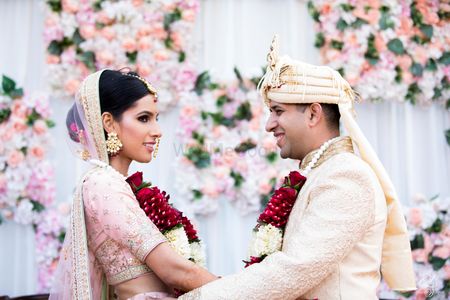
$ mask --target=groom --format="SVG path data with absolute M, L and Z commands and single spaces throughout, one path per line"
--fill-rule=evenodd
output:
M 293 208 L 286 227 L 281 251 L 269 255 L 260 263 L 254 264 L 238 273 L 222 278 L 184 295 L 180 299 L 377 299 L 376 291 L 382 275 L 391 288 L 402 291 L 415 290 L 415 283 L 409 241 L 406 226 L 394 188 L 382 165 L 358 126 L 353 116 L 353 104 L 356 96 L 348 83 L 335 71 L 328 67 L 312 65 L 293 60 L 288 57 L 278 57 L 278 45 L 275 37 L 268 57 L 269 65 L 261 86 L 261 92 L 270 109 L 270 117 L 267 122 L 266 130 L 274 133 L 282 158 L 301 159 L 300 172 L 306 174 L 307 180 L 300 192 Z M 339 136 L 339 119 L 350 136 Z

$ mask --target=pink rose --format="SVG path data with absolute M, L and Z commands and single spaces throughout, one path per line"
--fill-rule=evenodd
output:
M 146 24 L 144 25 L 142 25 L 138 30 L 136 36 L 137 38 L 141 38 L 150 35 L 152 32 L 152 27 L 150 25 Z
M 420 227 L 422 223 L 423 219 L 422 212 L 420 208 L 416 207 L 409 209 L 409 215 L 408 220 L 410 224 L 416 227 Z
M 133 6 L 137 7 L 142 5 L 143 4 L 143 0 L 132 0 L 132 2 Z
M 412 54 L 414 58 L 414 60 L 418 62 L 423 65 L 427 62 L 428 58 L 428 54 L 427 50 L 423 47 L 418 46 Z
M 39 146 L 34 146 L 29 149 L 31 156 L 32 156 L 38 159 L 38 160 L 42 160 L 44 156 L 45 153 L 43 148 Z
M 68 94 L 73 95 L 76 93 L 80 85 L 80 81 L 76 79 L 70 79 L 66 81 L 64 85 L 64 89 Z
M 125 52 L 131 52 L 129 53 L 136 51 L 136 41 L 132 38 L 125 38 L 122 43 L 122 47 L 127 51 Z
M 445 274 L 445 279 L 448 280 L 450 279 L 450 265 L 446 264 L 448 265 L 446 265 L 443 267 Z
M 14 101 L 11 107 L 11 111 L 13 116 L 15 116 L 19 118 L 25 118 L 27 115 L 27 108 L 22 101 L 18 100 Z
M 7 185 L 7 181 L 5 176 L 4 174 L 0 174 L 0 192 L 3 193 L 6 189 Z
M 16 119 L 18 118 L 14 119 L 13 126 L 12 126 L 15 132 L 18 133 L 23 132 L 27 129 L 28 125 L 26 124 L 25 119 Z
M 10 167 L 14 168 L 18 166 L 19 164 L 23 162 L 24 158 L 25 158 L 23 153 L 20 151 L 14 150 L 9 154 L 7 162 Z
M 420 263 L 424 263 L 428 262 L 428 253 L 424 250 L 426 249 L 416 249 L 412 251 L 412 256 L 414 261 Z
M 80 28 L 80 35 L 85 39 L 89 39 L 93 38 L 96 34 L 96 30 L 95 26 L 91 25 L 82 25 Z
M 219 195 L 219 191 L 212 185 L 214 184 L 207 183 L 205 187 L 202 188 L 202 193 L 212 198 L 215 198 Z
M 437 247 L 433 252 L 433 256 L 438 257 L 442 259 L 446 259 L 450 257 L 450 249 L 448 247 L 440 246 L 442 247 Z
M 178 32 L 172 32 L 170 36 L 173 42 L 173 48 L 176 50 L 180 50 L 182 47 L 182 42 L 183 42 L 182 38 Z
M 190 117 L 194 116 L 197 112 L 196 108 L 192 106 L 187 105 L 182 108 L 181 115 L 185 116 Z
M 70 214 L 71 209 L 71 205 L 69 203 L 65 202 L 60 204 L 59 203 L 58 209 L 59 213 L 64 216 L 66 216 Z
M 46 133 L 48 128 L 46 122 L 42 120 L 38 120 L 34 122 L 33 127 L 34 132 L 39 135 Z
M 113 21 L 113 19 L 109 17 L 109 15 L 104 11 L 100 11 L 97 15 L 97 21 L 102 24 L 108 25 L 112 23 Z
M 151 35 L 157 39 L 162 40 L 167 38 L 167 33 L 164 29 L 163 27 L 159 26 L 160 27 L 156 27 L 151 30 Z
M 386 43 L 382 37 L 378 32 L 375 36 L 375 48 L 376 48 L 378 52 L 384 52 L 387 48 Z
M 182 14 L 182 19 L 185 21 L 189 22 L 193 22 L 195 21 L 196 13 L 194 10 L 190 9 L 188 10 L 184 10 Z

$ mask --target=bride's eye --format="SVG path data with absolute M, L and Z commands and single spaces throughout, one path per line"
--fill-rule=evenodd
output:
M 148 116 L 142 116 L 138 117 L 138 120 L 145 123 L 146 122 L 148 122 L 149 118 Z

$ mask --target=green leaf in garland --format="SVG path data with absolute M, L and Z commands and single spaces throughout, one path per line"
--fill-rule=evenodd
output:
M 450 146 L 450 129 L 448 129 L 445 131 L 445 135 L 446 139 L 448 145 Z M 447 104 L 449 102 L 448 100 Z
M 390 40 L 387 45 L 388 49 L 392 52 L 398 55 L 402 55 L 405 52 L 403 44 L 398 38 L 397 38 Z
M 320 33 L 317 33 L 315 37 L 315 41 L 314 45 L 316 48 L 320 48 L 324 46 L 325 42 L 325 38 L 323 33 L 322 32 L 318 32 Z
M 11 92 L 15 90 L 16 86 L 16 84 L 14 80 L 4 75 L 2 77 L 2 87 L 4 94 L 9 95 L 10 95 Z
M 424 24 L 423 23 L 420 27 L 421 32 L 425 35 L 428 41 L 432 38 L 433 34 L 433 26 Z
M 132 52 L 126 52 L 126 55 L 130 63 L 135 64 L 137 59 L 138 52 L 136 51 Z
M 338 50 L 342 50 L 342 49 L 344 45 L 344 43 L 340 41 L 334 40 L 332 40 L 331 43 L 331 47 Z
M 438 61 L 440 61 L 438 62 L 445 65 L 449 65 L 450 63 L 450 52 L 448 51 L 446 52 L 444 52 L 441 57 L 440 57 Z
M 410 69 L 411 73 L 415 76 L 420 77 L 423 75 L 423 68 L 421 64 L 415 62 L 411 65 Z
M 337 21 L 336 27 L 339 31 L 343 31 L 349 26 L 345 20 L 341 18 Z
M 308 1 L 307 8 L 309 13 L 315 22 L 320 22 L 319 17 L 320 17 L 320 13 L 319 12 L 316 8 L 313 3 L 313 1 Z

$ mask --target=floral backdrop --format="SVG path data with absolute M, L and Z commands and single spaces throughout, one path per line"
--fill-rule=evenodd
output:
M 17 87 L 15 81 L 3 75 L 0 92 L 0 223 L 9 221 L 24 225 L 32 225 L 36 234 L 37 260 L 39 276 L 38 290 L 46 291 L 51 280 L 47 280 L 53 273 L 65 231 L 63 227 L 64 216 L 68 214 L 69 210 L 63 203 L 58 209 L 53 206 L 55 195 L 54 171 L 52 166 L 46 158 L 52 139 L 48 129 L 55 125 L 51 119 L 51 111 L 46 97 L 42 95 L 24 95 L 23 89 Z
M 53 93 L 61 97 L 72 99 L 84 77 L 96 70 L 107 68 L 119 69 L 128 67 L 138 71 L 140 75 L 155 85 L 159 92 L 160 109 L 164 110 L 174 105 L 191 90 L 196 76 L 191 59 L 191 49 L 192 31 L 199 7 L 199 0 L 125 0 L 121 1 L 105 0 L 47 0 L 47 16 L 45 22 L 44 39 L 47 45 L 48 80 Z
M 361 95 L 363 99 L 374 101 L 382 100 L 386 101 L 407 102 L 428 105 L 433 102 L 445 103 L 446 108 L 450 108 L 450 35 L 450 5 L 447 1 L 429 0 L 407 0 L 401 1 L 383 0 L 361 1 L 340 1 L 320 0 L 308 2 L 308 8 L 312 17 L 316 22 L 316 33 L 315 45 L 320 51 L 323 62 L 338 70 Z
M 180 130 L 179 135 L 181 144 L 177 152 L 178 161 L 176 178 L 181 196 L 189 201 L 195 213 L 202 214 L 209 214 L 217 211 L 220 197 L 228 200 L 243 214 L 260 210 L 262 203 L 267 202 L 271 193 L 289 169 L 296 168 L 296 163 L 281 160 L 277 151 L 276 142 L 272 136 L 264 130 L 268 110 L 264 107 L 264 103 L 257 93 L 256 88 L 259 78 L 243 78 L 239 71 L 235 68 L 236 80 L 225 83 L 218 83 L 213 80 L 208 72 L 200 73 L 195 82 L 195 87 L 187 101 L 181 103 L 180 124 Z
M 449 299 L 450 293 L 450 198 L 444 199 L 437 195 L 428 200 L 424 195 L 418 194 L 413 199 L 413 206 L 405 209 L 406 216 L 410 238 L 416 276 L 417 292 L 406 294 L 395 294 L 389 290 L 384 282 L 380 287 L 379 294 L 381 298 L 396 299 Z

